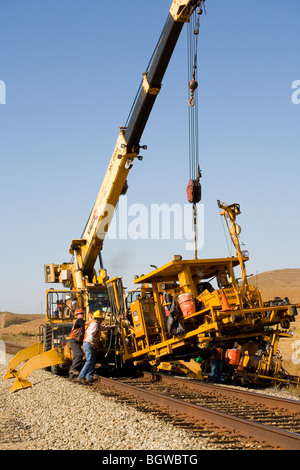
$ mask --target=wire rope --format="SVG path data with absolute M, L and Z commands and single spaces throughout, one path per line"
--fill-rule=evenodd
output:
M 191 179 L 196 179 L 198 174 L 199 164 L 199 128 L 198 105 L 198 93 L 195 93 L 198 83 L 198 67 L 197 62 L 198 58 L 197 55 L 200 19 L 200 14 L 198 9 L 197 13 L 192 15 L 190 22 L 187 27 L 187 39 L 188 71 L 189 93 L 189 107 L 188 111 L 189 123 L 189 175 Z M 192 89 L 191 86 L 195 86 L 196 88 Z

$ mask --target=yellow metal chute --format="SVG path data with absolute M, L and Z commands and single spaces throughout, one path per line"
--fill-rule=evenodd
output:
M 16 379 L 10 391 L 13 392 L 33 385 L 28 381 L 26 379 L 33 371 L 64 363 L 67 359 L 71 359 L 72 355 L 68 343 L 64 348 L 60 347 L 53 348 L 47 351 L 44 351 L 44 344 L 40 342 L 41 343 L 36 343 L 18 352 L 10 362 L 6 373 L 3 379 L 14 378 Z M 24 361 L 26 362 L 17 371 L 17 367 Z
M 201 380 L 203 380 L 203 376 L 201 366 L 196 360 L 193 359 L 189 361 L 180 360 L 168 362 L 161 362 L 157 367 L 157 372 L 169 372 L 173 374 L 179 374 L 184 375 L 190 378 Z
M 62 348 L 54 348 L 50 350 L 42 353 L 30 358 L 17 372 L 15 377 L 15 381 L 11 389 L 11 393 L 12 392 L 25 388 L 32 386 L 32 384 L 25 379 L 34 371 L 38 369 L 42 369 L 53 365 L 62 364 L 65 359 L 64 352 Z
M 22 362 L 27 361 L 31 358 L 35 356 L 44 352 L 44 345 L 42 342 L 38 342 L 18 352 L 9 363 L 8 365 L 8 369 L 4 377 L 4 379 L 13 378 L 11 377 L 16 377 L 17 372 L 17 368 Z

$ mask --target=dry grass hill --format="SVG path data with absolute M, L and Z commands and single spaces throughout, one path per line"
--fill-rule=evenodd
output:
M 291 303 L 300 303 L 300 269 L 282 269 L 262 273 L 249 278 L 249 282 L 260 289 L 264 301 L 273 300 L 275 296 L 283 298 L 288 297 Z M 34 343 L 38 340 L 39 327 L 44 321 L 44 315 L 32 314 L 33 315 L 21 314 L 15 314 L 8 312 L 0 312 L 0 339 L 2 339 L 26 345 Z M 294 335 L 292 339 L 282 339 L 279 346 L 280 351 L 284 359 L 284 366 L 290 373 L 300 375 L 300 364 L 293 363 L 292 356 L 296 349 L 299 349 L 299 361 L 300 359 L 300 310 L 299 315 L 292 327 L 294 331 Z M 299 346 L 297 347 L 296 341 L 298 341 Z
M 268 271 L 249 278 L 249 282 L 258 288 L 262 294 L 263 301 L 273 300 L 275 296 L 283 298 L 287 296 L 291 303 L 300 303 L 300 269 L 282 269 L 280 270 Z M 294 333 L 292 339 L 286 338 L 280 340 L 279 349 L 284 361 L 284 366 L 286 370 L 292 374 L 300 375 L 300 363 L 295 365 L 295 360 L 293 360 L 293 353 L 300 362 L 300 310 L 299 308 L 295 323 L 290 326 Z M 297 354 L 297 350 L 299 350 L 299 354 Z
M 12 342 L 18 343 L 19 344 L 28 345 L 38 341 L 39 327 L 43 324 L 45 319 L 44 315 L 34 314 L 16 314 L 4 311 L 0 312 L 0 339 L 6 340 Z
M 280 269 L 282 270 L 277 270 L 265 272 L 249 278 L 249 282 L 261 290 L 263 299 L 264 301 L 271 300 L 276 296 L 281 297 L 288 297 L 291 303 L 300 303 L 300 269 Z

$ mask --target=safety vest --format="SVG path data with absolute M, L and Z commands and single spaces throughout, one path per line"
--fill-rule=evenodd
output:
M 84 337 L 84 327 L 83 325 L 77 328 L 75 328 L 76 321 L 73 325 L 72 330 L 71 330 L 69 338 L 74 340 L 82 344 Z
M 100 333 L 101 332 L 100 328 L 100 324 L 95 320 L 93 320 L 89 325 L 85 331 L 83 342 L 88 342 L 93 346 L 98 346 Z M 90 333 L 89 328 L 92 324 L 96 324 L 97 326 L 97 327 L 93 333 L 91 335 L 91 331 Z

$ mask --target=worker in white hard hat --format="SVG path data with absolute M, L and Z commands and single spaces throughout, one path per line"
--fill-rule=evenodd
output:
M 100 337 L 101 331 L 108 331 L 116 326 L 114 325 L 103 325 L 102 322 L 104 317 L 101 311 L 97 310 L 93 315 L 92 319 L 86 331 L 85 336 L 83 342 L 83 349 L 85 353 L 86 357 L 85 363 L 82 369 L 79 374 L 77 381 L 80 383 L 89 385 L 93 383 L 93 375 L 95 370 L 96 360 L 96 352 L 99 347 L 100 343 Z

